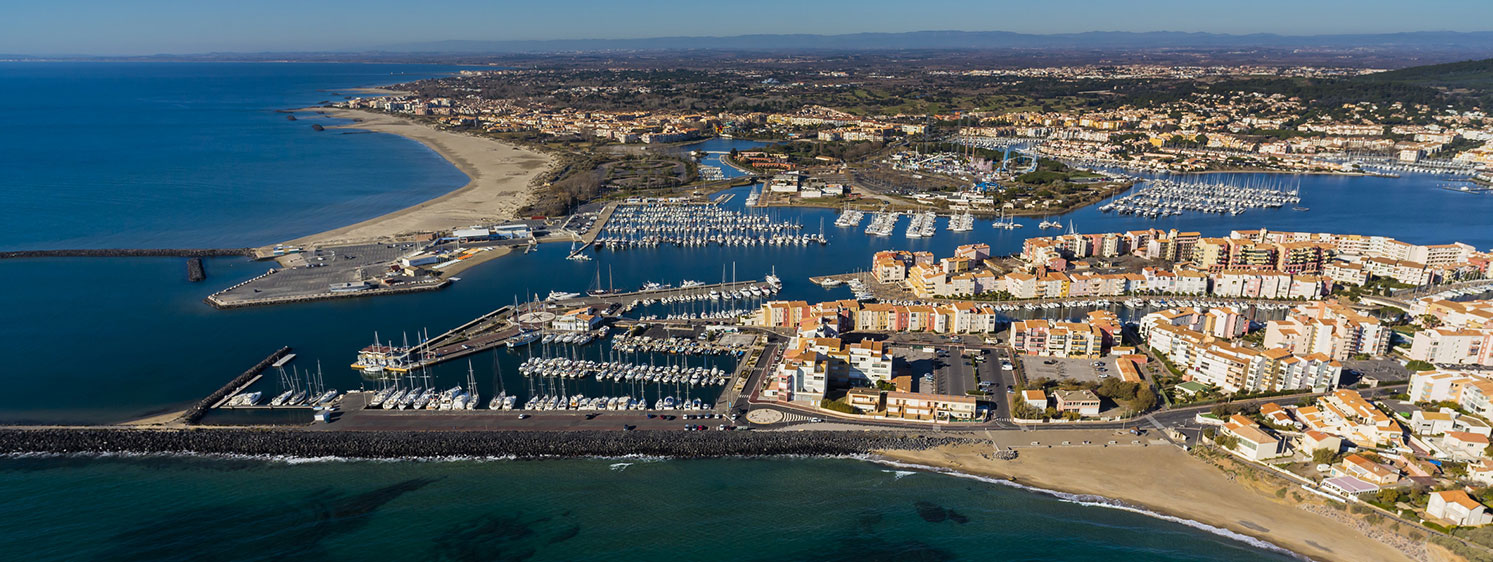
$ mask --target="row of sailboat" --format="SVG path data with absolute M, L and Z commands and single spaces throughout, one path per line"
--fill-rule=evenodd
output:
M 616 208 L 594 244 L 598 248 L 610 249 L 645 248 L 669 245 L 688 247 L 713 245 L 726 246 L 790 245 L 826 244 L 828 239 L 822 234 L 803 233 L 803 224 L 790 221 L 777 221 L 765 214 L 745 213 L 724 208 L 718 205 L 653 203 L 637 205 L 624 205 Z
M 1238 215 L 1251 209 L 1277 208 L 1300 203 L 1299 185 L 1290 189 L 1273 184 L 1234 185 L 1220 181 L 1181 181 L 1170 179 L 1148 180 L 1142 187 L 1099 207 L 1099 211 L 1156 218 L 1181 215 L 1185 212 Z
M 912 214 L 909 223 L 905 232 L 906 237 L 911 238 L 932 237 L 936 232 L 936 213 L 932 211 L 923 211 L 918 213 Z

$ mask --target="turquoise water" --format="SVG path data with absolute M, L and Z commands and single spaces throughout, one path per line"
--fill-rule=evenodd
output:
M 465 461 L 439 462 L 315 462 L 296 464 L 245 459 L 43 457 L 0 460 L 0 551 L 31 560 L 265 560 L 282 559 L 363 560 L 755 560 L 932 561 L 955 560 L 1286 560 L 1290 557 L 1191 527 L 1127 511 L 1086 506 L 1001 485 L 933 473 L 902 471 L 856 460 L 820 459 Z

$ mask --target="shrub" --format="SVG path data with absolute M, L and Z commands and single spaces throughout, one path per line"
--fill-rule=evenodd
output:
M 821 408 L 828 410 L 849 414 L 858 414 L 859 410 L 843 402 L 827 399 L 821 399 Z

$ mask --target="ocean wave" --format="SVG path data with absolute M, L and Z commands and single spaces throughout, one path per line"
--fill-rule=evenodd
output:
M 883 470 L 882 472 L 886 473 L 890 473 L 894 475 L 894 480 L 899 480 L 903 478 L 917 473 L 917 471 L 901 470 Z
M 1002 485 L 1050 496 L 1065 502 L 1085 506 L 1121 510 L 1179 524 L 1237 541 L 1264 550 L 1285 554 L 1301 560 L 1311 560 L 1308 557 L 1271 542 L 1231 530 L 1194 520 L 1162 513 L 1134 506 L 1113 498 L 1089 494 L 1077 494 L 1032 486 L 1008 480 L 967 473 L 947 468 L 903 462 L 879 457 L 867 456 L 864 460 L 897 468 L 907 468 Z

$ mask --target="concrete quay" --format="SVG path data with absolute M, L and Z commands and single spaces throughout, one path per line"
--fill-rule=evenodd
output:
M 723 283 L 708 284 L 685 288 L 675 287 L 660 289 L 590 295 L 557 301 L 561 306 L 580 306 L 591 305 L 598 306 L 621 305 L 626 306 L 634 301 L 648 299 L 660 300 L 672 297 L 695 297 L 708 296 L 711 291 L 730 292 L 754 286 L 764 286 L 765 282 L 753 280 Z

